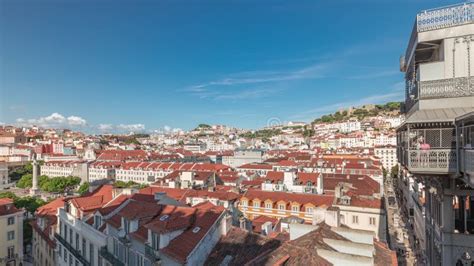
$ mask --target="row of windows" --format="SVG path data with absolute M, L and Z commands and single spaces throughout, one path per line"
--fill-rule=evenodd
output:
M 278 204 L 277 207 L 277 209 L 283 211 L 287 210 L 287 204 Z M 272 203 L 264 203 L 264 208 L 268 210 L 273 209 L 274 204 Z M 300 210 L 300 206 L 296 205 L 292 205 L 291 207 L 291 211 L 294 212 L 299 212 Z M 257 201 L 255 202 L 253 202 L 253 208 L 259 208 L 261 207 L 261 203 Z M 306 213 L 310 213 L 312 214 L 314 209 L 311 207 L 305 207 L 305 209 Z M 243 207 L 247 207 L 248 206 L 248 202 L 246 201 L 242 201 L 242 205 Z
M 70 229 L 65 222 L 63 224 L 61 220 L 59 226 L 60 228 L 60 234 L 65 240 L 69 242 L 69 244 L 75 248 L 75 250 L 79 251 L 85 259 L 86 258 L 93 266 L 94 264 L 95 252 L 95 248 L 92 242 L 87 245 L 87 240 L 82 237 L 82 242 L 80 238 L 79 233 L 75 232 L 75 238 L 71 227 Z M 67 261 L 67 250 L 64 248 L 63 258 L 66 263 Z M 73 265 L 71 254 L 69 254 L 69 265 Z M 59 256 L 61 256 L 61 250 L 63 246 L 59 245 Z M 88 246 L 88 251 L 87 249 Z M 99 259 L 100 261 L 100 256 Z
M 130 175 L 153 175 L 153 174 L 157 176 L 165 176 L 169 174 L 170 173 L 169 171 L 165 172 L 160 171 L 160 172 L 144 171 L 137 171 L 121 170 L 117 170 L 116 172 L 117 174 Z
M 352 215 L 352 224 L 359 224 L 359 216 L 355 215 Z M 369 217 L 369 224 L 375 226 L 376 224 L 376 218 L 374 217 Z M 344 223 L 344 215 L 341 215 L 341 219 Z
M 117 239 L 113 238 L 113 254 L 116 258 L 122 262 L 128 262 L 128 265 L 135 266 L 149 266 L 151 265 L 150 261 L 146 259 L 143 255 L 127 248 L 119 241 Z M 159 237 L 158 237 L 154 234 L 151 236 L 155 235 L 154 240 L 152 243 L 153 248 L 156 250 L 158 246 L 159 241 Z

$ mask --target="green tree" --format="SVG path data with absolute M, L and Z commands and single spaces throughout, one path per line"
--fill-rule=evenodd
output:
M 124 188 L 137 187 L 139 184 L 135 182 L 131 181 L 126 182 L 122 181 L 116 181 L 114 185 L 116 186 L 114 187 L 120 188 Z
M 42 184 L 41 185 L 41 190 L 48 192 L 57 193 L 63 193 L 71 190 L 75 187 L 80 184 L 81 180 L 79 177 L 67 176 L 69 177 L 55 177 L 51 178 L 47 181 Z
M 87 193 L 89 190 L 90 185 L 89 182 L 84 182 L 78 189 L 78 191 L 77 191 L 81 196 Z
M 39 197 L 35 197 L 27 196 L 25 197 L 18 197 L 14 199 L 14 203 L 17 208 L 25 208 L 28 212 L 33 214 L 37 209 L 47 203 Z
M 12 171 L 11 171 L 9 175 L 11 179 L 11 180 L 15 181 L 20 179 L 22 177 L 27 174 L 32 174 L 32 165 L 31 163 L 27 163 L 27 164 L 21 167 L 16 168 Z
M 31 188 L 32 186 L 32 174 L 25 174 L 19 179 L 16 185 L 17 187 L 25 189 L 27 188 Z
M 204 129 L 209 128 L 211 128 L 211 126 L 207 124 L 202 123 L 198 125 L 198 128 Z
M 393 178 L 397 178 L 399 170 L 399 167 L 397 163 L 396 165 L 391 168 L 391 177 Z
M 17 197 L 13 192 L 9 191 L 4 191 L 6 192 L 0 192 L 0 198 L 6 198 L 15 199 Z

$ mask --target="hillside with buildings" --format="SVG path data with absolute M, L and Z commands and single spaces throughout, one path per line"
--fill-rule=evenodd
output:
M 343 109 L 331 114 L 324 115 L 319 118 L 315 119 L 312 123 L 329 123 L 345 121 L 351 119 L 355 119 L 362 120 L 369 117 L 382 116 L 396 116 L 400 115 L 400 102 L 389 102 L 385 104 L 370 104 L 364 105 L 360 107 L 351 107 L 347 109 Z

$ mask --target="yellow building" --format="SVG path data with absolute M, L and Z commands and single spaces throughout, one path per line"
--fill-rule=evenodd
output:
M 0 198 L 0 265 L 5 265 L 10 266 L 19 265 L 22 263 L 23 255 L 23 217 L 24 211 L 17 209 L 14 205 L 12 200 L 8 198 Z

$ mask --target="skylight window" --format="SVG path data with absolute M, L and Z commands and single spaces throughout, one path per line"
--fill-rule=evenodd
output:
M 169 215 L 164 215 L 160 217 L 160 221 L 164 221 L 168 219 L 169 217 Z
M 192 232 L 194 233 L 198 233 L 199 232 L 201 228 L 200 227 L 197 227 L 193 228 Z

